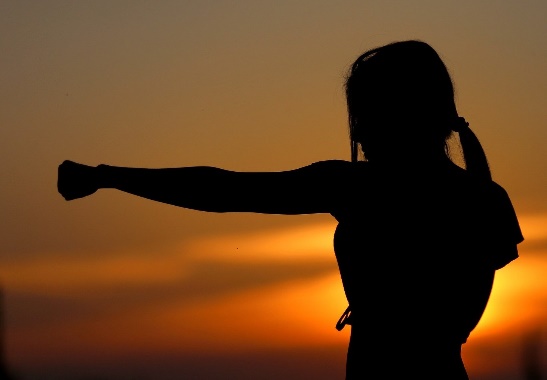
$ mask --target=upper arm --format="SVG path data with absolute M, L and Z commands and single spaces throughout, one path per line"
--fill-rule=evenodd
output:
M 307 166 L 293 170 L 276 172 L 226 172 L 224 183 L 228 188 L 224 190 L 218 211 L 223 212 L 233 211 L 275 214 L 294 214 L 331 213 L 338 208 L 343 201 L 350 177 L 350 162 L 332 160 L 317 162 Z

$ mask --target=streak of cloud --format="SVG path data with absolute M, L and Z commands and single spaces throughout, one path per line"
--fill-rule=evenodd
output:
M 126 253 L 122 255 L 114 253 L 110 256 L 43 259 L 21 262 L 3 266 L 0 270 L 4 283 L 9 290 L 9 324 L 14 327 L 62 323 L 68 320 L 95 318 L 100 315 L 142 308 L 152 308 L 165 303 L 180 302 L 188 304 L 209 299 L 220 299 L 251 290 L 276 286 L 289 282 L 310 280 L 335 272 L 337 268 L 330 244 L 333 226 L 321 224 L 247 234 L 242 233 L 197 239 L 174 247 L 164 252 L 155 252 L 154 257 Z

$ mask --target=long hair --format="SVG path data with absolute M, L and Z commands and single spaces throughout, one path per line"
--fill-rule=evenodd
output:
M 443 150 L 447 153 L 447 141 L 454 130 L 459 133 L 466 169 L 471 173 L 485 179 L 491 179 L 491 175 L 485 154 L 477 138 L 463 118 L 459 117 L 455 104 L 453 83 L 445 65 L 435 50 L 423 41 L 410 40 L 393 43 L 372 49 L 359 56 L 351 66 L 345 82 L 351 152 L 351 161 L 358 161 L 359 147 L 365 160 L 374 161 L 382 153 L 386 153 L 382 143 L 411 144 L 413 149 L 426 150 Z

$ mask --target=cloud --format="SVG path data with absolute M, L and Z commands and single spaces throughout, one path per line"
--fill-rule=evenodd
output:
M 195 239 L 150 255 L 129 252 L 83 258 L 79 257 L 57 259 L 47 258 L 4 265 L 0 270 L 4 285 L 7 291 L 8 323 L 14 327 L 60 323 L 67 320 L 93 318 L 100 314 L 113 313 L 125 310 L 149 308 L 163 303 L 182 302 L 188 305 L 208 299 L 222 298 L 255 289 L 275 286 L 293 281 L 304 281 L 316 278 L 335 272 L 337 268 L 331 246 L 332 234 L 326 234 L 333 226 L 320 224 L 286 229 L 271 230 L 249 234 L 234 234 Z

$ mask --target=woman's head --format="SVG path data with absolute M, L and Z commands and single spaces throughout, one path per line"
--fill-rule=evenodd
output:
M 346 81 L 346 91 L 352 152 L 352 160 L 356 161 L 359 145 L 367 161 L 387 160 L 396 156 L 410 153 L 423 154 L 445 152 L 446 142 L 458 117 L 454 99 L 454 89 L 448 70 L 433 48 L 421 41 L 402 41 L 376 48 L 362 54 L 352 65 Z

